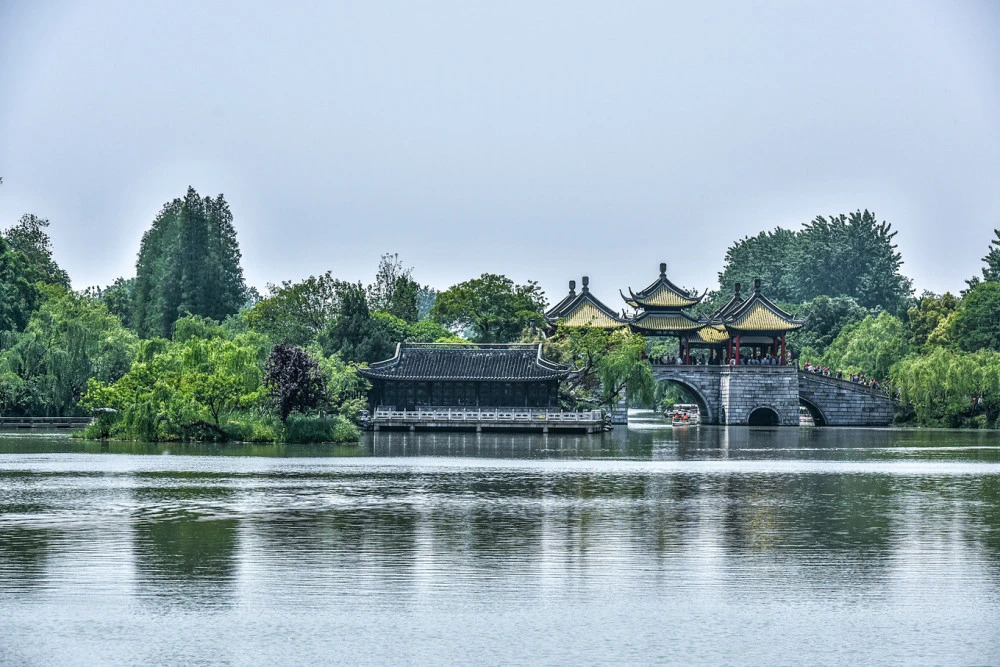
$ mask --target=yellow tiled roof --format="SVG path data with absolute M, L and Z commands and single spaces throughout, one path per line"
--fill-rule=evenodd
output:
M 566 326 L 577 327 L 587 326 L 608 329 L 616 328 L 625 326 L 624 322 L 618 321 L 596 307 L 591 303 L 585 301 L 578 306 L 572 309 L 559 319 L 560 323 Z
M 772 332 L 796 330 L 801 327 L 802 323 L 787 319 L 781 316 L 758 301 L 754 303 L 743 313 L 731 321 L 726 321 L 726 326 L 729 330 Z
M 695 336 L 702 342 L 710 344 L 716 344 L 726 342 L 730 337 L 724 326 L 716 325 L 706 325 L 695 332 Z M 691 339 L 695 342 L 699 341 Z
M 646 307 L 685 308 L 697 304 L 699 301 L 698 297 L 692 298 L 672 289 L 666 283 L 660 283 L 651 293 L 641 296 L 635 295 L 635 300 L 639 306 Z
M 674 332 L 681 331 L 691 331 L 696 330 L 702 327 L 703 323 L 691 319 L 680 313 L 666 313 L 648 312 L 635 319 L 632 323 L 635 327 L 650 331 Z

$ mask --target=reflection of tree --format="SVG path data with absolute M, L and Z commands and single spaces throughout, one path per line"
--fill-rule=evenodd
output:
M 804 556 L 817 552 L 851 552 L 852 560 L 884 561 L 892 548 L 896 528 L 893 524 L 896 491 L 890 477 L 876 475 L 810 474 L 806 475 L 732 475 L 725 478 L 721 492 L 725 500 L 723 533 L 728 548 L 734 552 L 769 550 L 802 552 Z
M 145 489 L 136 492 L 136 498 L 145 509 L 141 510 L 134 525 L 134 552 L 139 588 L 148 588 L 145 594 L 153 596 L 176 596 L 183 600 L 215 604 L 229 601 L 237 570 L 236 553 L 239 543 L 239 521 L 235 519 L 214 519 L 205 517 L 211 506 L 230 500 L 231 490 L 198 486 Z M 180 477 L 201 478 L 206 476 L 189 473 L 171 473 L 172 478 Z
M 0 589 L 10 589 L 18 590 L 37 587 L 43 583 L 45 570 L 50 552 L 53 536 L 50 530 L 15 527 L 9 527 L 0 530 Z M 45 510 L 39 508 L 31 508 L 39 513 Z
M 1000 477 L 992 475 L 981 477 L 976 490 L 979 502 L 973 502 L 968 504 L 971 516 L 970 523 L 978 524 L 977 530 L 968 530 L 967 534 L 977 536 L 978 540 L 994 559 L 994 563 L 1000 563 Z

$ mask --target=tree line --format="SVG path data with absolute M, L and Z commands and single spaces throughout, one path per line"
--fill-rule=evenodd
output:
M 134 276 L 119 278 L 106 287 L 72 291 L 68 274 L 53 260 L 48 220 L 28 214 L 0 234 L 0 415 L 100 414 L 93 435 L 145 439 L 233 439 L 257 441 L 349 440 L 357 437 L 357 418 L 368 387 L 356 368 L 391 356 L 399 342 L 544 342 L 546 354 L 578 369 L 560 397 L 567 409 L 612 404 L 625 395 L 632 402 L 649 403 L 656 392 L 645 356 L 663 342 L 620 331 L 548 329 L 543 316 L 548 300 L 536 282 L 518 284 L 506 276 L 487 273 L 439 291 L 418 282 L 397 254 L 383 254 L 371 284 L 341 280 L 330 271 L 300 280 L 267 285 L 262 294 L 245 283 L 233 214 L 223 195 L 203 197 L 190 187 L 184 195 L 165 204 L 141 239 Z M 903 416 L 920 424 L 1000 427 L 1000 393 L 973 368 L 1000 370 L 995 359 L 1000 353 L 1000 231 L 989 246 L 982 275 L 970 279 L 964 293 L 913 297 L 911 281 L 903 276 L 891 226 L 868 211 L 813 219 L 797 231 L 777 229 L 741 239 L 728 248 L 718 286 L 701 307 L 706 312 L 726 301 L 735 283 L 762 277 L 767 294 L 808 323 L 789 337 L 789 347 L 801 360 L 889 381 L 907 406 Z

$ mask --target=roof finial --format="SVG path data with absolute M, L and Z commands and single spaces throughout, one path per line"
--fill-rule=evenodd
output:
M 755 293 L 759 293 L 761 289 L 761 279 L 759 278 L 755 278 L 754 281 L 754 289 Z
M 736 297 L 740 297 L 741 288 L 741 284 L 740 282 L 736 282 L 734 286 L 734 293 Z
M 571 296 L 575 296 L 576 281 L 574 280 L 570 280 L 569 283 L 569 295 Z
M 665 277 L 666 275 L 667 265 L 664 261 L 663 263 L 660 263 L 659 267 L 660 271 L 660 275 L 661 277 Z
M 583 276 L 582 279 L 582 289 L 581 291 L 585 293 L 590 291 L 589 290 L 589 277 L 587 276 Z

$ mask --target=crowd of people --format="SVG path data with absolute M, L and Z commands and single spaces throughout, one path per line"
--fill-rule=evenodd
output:
M 846 379 L 843 370 L 832 371 L 829 367 L 823 367 L 806 362 L 802 366 L 803 371 L 830 377 L 835 377 L 842 380 L 845 379 L 853 383 L 865 386 L 877 391 L 881 391 L 886 384 L 874 378 L 869 378 L 863 374 L 848 373 Z

